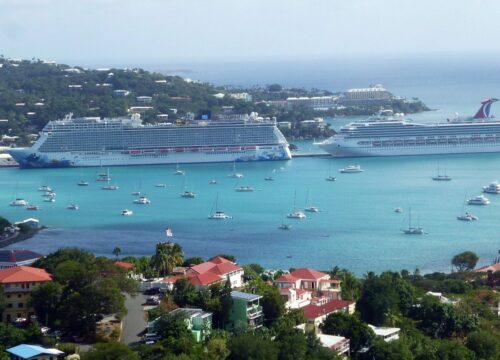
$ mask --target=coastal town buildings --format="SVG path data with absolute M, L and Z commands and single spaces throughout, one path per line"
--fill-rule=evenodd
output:
M 307 325 L 315 329 L 316 329 L 323 323 L 327 316 L 334 313 L 341 312 L 349 314 L 353 314 L 355 310 L 355 301 L 339 300 L 333 300 L 326 298 L 318 298 L 312 300 L 310 304 L 303 307 L 304 315 L 307 321 Z
M 400 328 L 390 327 L 377 327 L 372 325 L 368 325 L 373 331 L 374 332 L 376 336 L 382 338 L 385 342 L 389 342 L 400 339 L 399 338 L 399 333 L 401 329 Z
M 26 266 L 18 266 L 0 270 L 0 284 L 4 293 L 6 301 L 5 308 L 1 317 L 1 321 L 10 322 L 19 319 L 27 319 L 34 314 L 33 309 L 29 307 L 28 302 L 30 293 L 40 284 L 52 281 L 52 276 L 43 269 Z
M 334 108 L 337 104 L 338 96 L 318 96 L 314 97 L 290 97 L 286 99 L 287 104 L 287 108 L 292 110 L 299 108 L 311 108 L 317 110 Z
M 317 336 L 322 345 L 335 351 L 342 356 L 348 356 L 350 351 L 350 340 L 344 337 L 324 334 L 318 334 Z
M 381 105 L 379 106 L 387 105 L 391 102 L 392 94 L 381 85 L 377 84 L 378 85 L 373 85 L 366 88 L 354 88 L 347 90 L 339 100 L 339 104 L 346 106 L 364 106 Z
M 262 326 L 264 317 L 262 307 L 260 304 L 260 300 L 263 296 L 237 291 L 232 291 L 231 293 L 232 303 L 229 329 L 248 329 L 257 328 Z
M 209 334 L 212 327 L 212 313 L 204 311 L 198 308 L 179 308 L 170 312 L 168 316 L 174 316 L 177 314 L 182 314 L 186 323 L 188 330 L 190 330 L 194 337 L 197 342 L 204 341 Z M 148 323 L 147 332 L 151 334 L 155 332 L 155 325 L 158 320 L 158 318 Z

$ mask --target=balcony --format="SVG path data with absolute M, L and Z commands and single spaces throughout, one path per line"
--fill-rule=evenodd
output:
M 247 308 L 247 318 L 250 319 L 254 319 L 263 315 L 262 310 L 262 306 L 258 305 L 254 305 L 254 306 Z

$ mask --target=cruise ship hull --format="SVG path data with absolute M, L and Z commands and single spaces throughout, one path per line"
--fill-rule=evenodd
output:
M 326 142 L 317 145 L 334 157 L 370 157 L 393 156 L 408 156 L 429 155 L 452 154 L 485 153 L 495 153 L 500 152 L 500 142 L 496 143 L 472 143 L 442 144 L 415 146 L 361 146 L 354 143 L 338 140 L 330 143 Z
M 198 149 L 176 149 L 170 152 L 165 152 L 152 150 L 132 151 L 112 151 L 85 153 L 87 152 L 41 152 L 28 148 L 14 148 L 8 151 L 21 168 L 54 168 L 77 167 L 145 165 L 188 163 L 240 162 L 283 160 L 291 160 L 291 154 L 286 144 L 270 146 L 246 146 L 238 149 L 234 147 L 226 148 L 215 148 L 211 151 L 205 151 Z

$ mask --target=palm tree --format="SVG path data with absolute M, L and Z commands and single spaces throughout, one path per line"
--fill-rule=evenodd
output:
M 120 247 L 119 248 L 118 246 L 114 248 L 112 252 L 113 254 L 113 256 L 114 254 L 117 260 L 122 251 Z
M 151 263 L 159 275 L 165 275 L 171 273 L 173 269 L 183 263 L 183 255 L 181 246 L 177 244 L 168 242 L 160 243 L 156 244 L 156 249 L 155 253 L 151 259 Z

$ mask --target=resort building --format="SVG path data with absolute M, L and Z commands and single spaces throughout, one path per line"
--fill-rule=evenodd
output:
M 129 95 L 130 93 L 130 91 L 126 90 L 118 89 L 113 91 L 113 95 L 117 97 L 125 97 Z
M 377 327 L 372 325 L 368 325 L 374 332 L 376 336 L 382 338 L 385 342 L 389 342 L 400 339 L 399 338 L 399 336 L 400 328 L 384 327 Z
M 355 302 L 351 301 L 341 300 L 331 300 L 327 298 L 319 298 L 317 299 L 313 299 L 310 304 L 302 308 L 308 325 L 312 326 L 317 329 L 324 321 L 328 315 L 339 312 L 341 312 L 349 314 L 353 314 L 355 310 Z
M 57 349 L 51 348 L 46 348 L 36 345 L 21 344 L 14 347 L 7 349 L 6 350 L 12 360 L 56 360 L 64 358 L 64 352 Z
M 203 309 L 189 308 L 179 308 L 172 311 L 167 315 L 172 316 L 176 314 L 181 314 L 185 319 L 186 324 L 187 328 L 191 331 L 196 341 L 199 342 L 204 341 L 205 339 L 210 333 L 212 326 L 212 313 L 201 310 Z M 147 328 L 147 333 L 155 333 L 155 325 L 158 319 L 158 318 L 148 323 Z
M 248 328 L 257 328 L 262 326 L 263 322 L 263 314 L 262 307 L 259 302 L 262 296 L 258 295 L 236 291 L 231 291 L 231 297 L 233 302 L 231 308 L 229 329 Z
M 165 288 L 171 290 L 178 279 L 187 278 L 192 285 L 199 289 L 218 283 L 225 284 L 228 280 L 232 288 L 237 288 L 243 286 L 243 278 L 244 272 L 243 268 L 227 259 L 220 257 L 216 257 L 203 263 L 186 268 L 178 268 L 174 269 L 174 274 L 163 279 L 161 282 Z
M 137 98 L 136 96 L 136 100 L 139 102 L 146 103 L 151 103 L 152 101 L 152 97 L 150 96 L 139 96 Z
M 356 88 L 350 89 L 343 93 L 343 97 L 339 101 L 342 105 L 349 106 L 362 106 L 381 105 L 381 106 L 389 104 L 392 98 L 391 93 L 385 89 L 382 85 L 378 84 L 365 88 Z
M 319 96 L 315 97 L 291 97 L 287 98 L 287 107 L 290 109 L 294 109 L 303 107 L 308 108 L 312 108 L 317 110 L 334 108 L 336 106 L 338 98 L 337 96 Z
M 9 322 L 19 318 L 27 319 L 34 314 L 32 309 L 27 305 L 31 291 L 39 285 L 46 282 L 52 281 L 52 276 L 43 269 L 25 266 L 17 266 L 0 270 L 0 281 L 6 300 L 6 305 L 0 320 L 2 321 Z
M 229 94 L 230 97 L 234 99 L 246 101 L 244 102 L 252 102 L 252 95 L 248 93 L 244 92 L 240 93 L 233 93 Z
M 285 298 L 286 302 L 285 306 L 289 308 L 298 308 L 309 304 L 308 300 L 310 300 L 314 297 L 325 297 L 331 300 L 341 300 L 341 289 L 339 280 L 331 280 L 328 274 L 307 268 L 299 268 L 278 278 L 275 282 L 281 293 Z M 300 291 L 290 291 L 290 289 Z
M 29 250 L 21 249 L 14 249 L 10 250 L 0 250 L 0 269 L 10 268 L 17 266 L 27 266 L 33 264 L 37 260 L 43 257 L 43 255 Z

